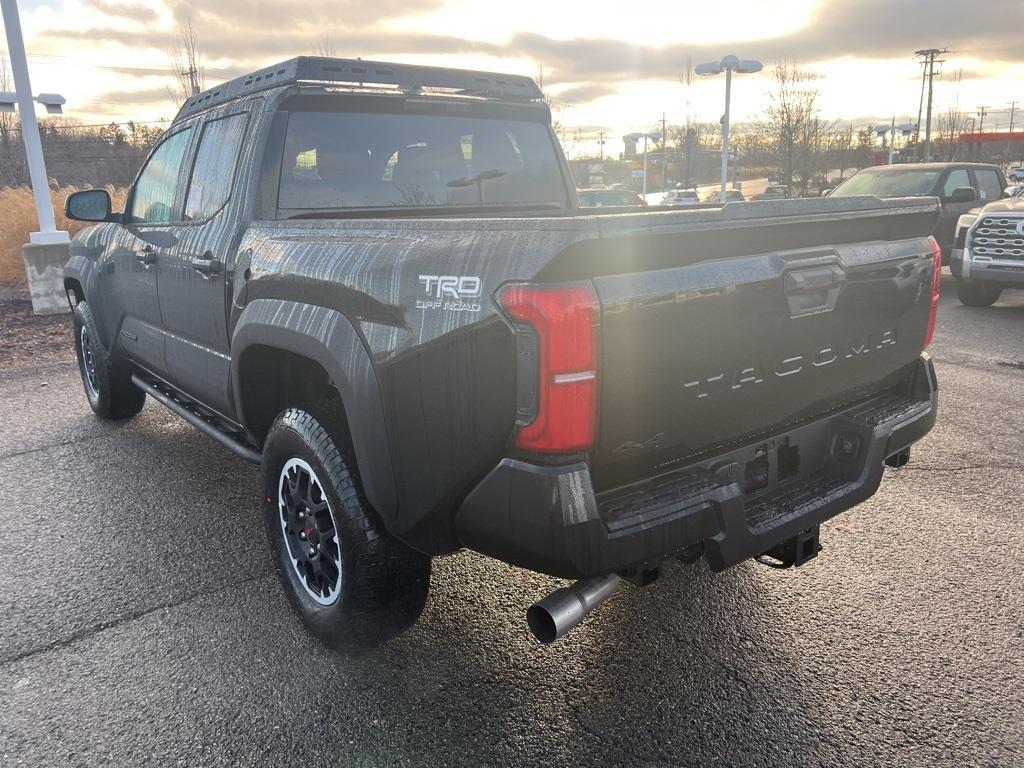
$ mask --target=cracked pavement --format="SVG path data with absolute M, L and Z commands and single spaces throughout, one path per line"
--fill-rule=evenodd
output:
M 131 423 L 110 426 L 92 418 L 70 362 L 0 371 L 0 402 L 6 421 L 0 440 L 0 765 L 231 765 L 434 766 L 619 765 L 642 766 L 1022 765 L 1024 759 L 1024 510 L 1024 438 L 1024 334 L 1024 293 L 1012 294 L 989 310 L 960 307 L 947 276 L 934 349 L 940 386 L 939 422 L 904 469 L 889 470 L 877 496 L 822 527 L 822 556 L 799 570 L 775 571 L 750 562 L 721 575 L 673 562 L 649 589 L 624 588 L 581 627 L 550 648 L 531 641 L 522 616 L 527 605 L 560 583 L 465 552 L 435 561 L 431 596 L 419 625 L 377 652 L 347 658 L 328 651 L 304 632 L 276 582 L 257 509 L 257 472 L 153 402 Z

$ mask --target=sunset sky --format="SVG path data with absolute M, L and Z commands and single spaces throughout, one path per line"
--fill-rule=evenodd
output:
M 654 1 L 641 4 L 605 1 L 516 0 L 508 3 L 467 0 L 270 0 L 261 3 L 248 0 L 20 0 L 34 90 L 60 92 L 69 100 L 65 113 L 86 123 L 167 118 L 176 111 L 167 98 L 169 49 L 174 45 L 180 23 L 190 16 L 204 54 L 208 85 L 295 55 L 314 52 L 320 39 L 329 38 L 338 56 L 490 69 L 536 76 L 543 65 L 544 87 L 558 107 L 558 119 L 589 136 L 603 128 L 613 140 L 623 133 L 652 128 L 666 111 L 669 122 L 684 122 L 688 99 L 694 120 L 717 120 L 722 110 L 722 78 L 700 78 L 687 90 L 679 81 L 688 59 L 695 64 L 730 53 L 771 63 L 785 57 L 820 74 L 821 107 L 825 116 L 861 127 L 896 115 L 898 122 L 916 119 L 922 72 L 912 52 L 926 47 L 951 48 L 934 99 L 939 111 L 957 102 L 968 113 L 987 104 L 986 126 L 1007 128 L 1009 101 L 1024 101 L 1024 1 L 988 0 L 981 7 L 954 0 L 734 0 L 730 2 Z M 772 82 L 767 73 L 739 78 L 734 87 L 734 120 L 755 120 L 765 107 Z M 606 151 L 618 152 L 622 143 L 610 141 Z

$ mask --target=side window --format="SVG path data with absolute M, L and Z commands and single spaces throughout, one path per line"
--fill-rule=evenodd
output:
M 975 175 L 978 182 L 979 194 L 980 199 L 989 201 L 1001 198 L 1003 190 L 997 173 L 994 170 L 984 169 L 982 170 L 975 170 Z
M 943 197 L 950 197 L 957 188 L 972 187 L 968 172 L 964 169 L 955 169 L 950 172 L 944 184 L 942 193 Z
M 203 127 L 188 189 L 185 207 L 185 220 L 190 221 L 207 219 L 221 209 L 227 201 L 231 190 L 238 156 L 248 117 L 245 112 L 207 122 Z
M 192 131 L 190 127 L 174 134 L 164 140 L 151 155 L 134 188 L 131 215 L 129 220 L 135 223 L 154 223 L 159 224 L 170 223 L 174 218 L 173 205 L 180 168 L 187 150 Z

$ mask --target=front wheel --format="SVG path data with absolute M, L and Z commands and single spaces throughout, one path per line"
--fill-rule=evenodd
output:
M 998 300 L 1002 292 L 1000 287 L 988 284 L 961 280 L 957 280 L 957 296 L 963 305 L 974 307 L 989 307 Z
M 106 351 L 99 339 L 95 320 L 87 303 L 81 302 L 75 306 L 73 321 L 74 340 L 77 359 L 85 393 L 90 406 L 96 415 L 105 420 L 116 420 L 130 418 L 139 413 L 145 404 L 145 393 L 132 384 L 130 368 Z
M 309 630 L 335 648 L 376 646 L 414 624 L 424 607 L 429 588 L 430 558 L 409 548 L 389 534 L 363 494 L 353 460 L 346 450 L 344 419 L 338 403 L 326 403 L 286 410 L 273 424 L 264 445 L 262 462 L 266 530 L 277 561 L 278 573 L 292 605 Z

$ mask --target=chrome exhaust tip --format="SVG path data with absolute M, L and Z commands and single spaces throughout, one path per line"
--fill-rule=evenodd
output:
M 605 576 L 581 580 L 568 587 L 558 589 L 531 606 L 526 613 L 527 624 L 531 632 L 538 641 L 544 644 L 551 644 L 583 621 L 583 619 L 610 597 L 621 584 L 621 579 L 616 573 Z

